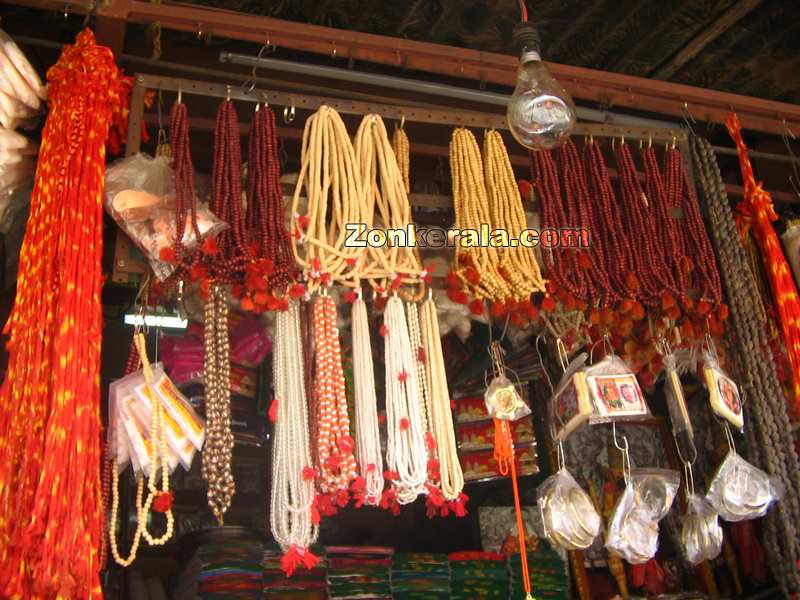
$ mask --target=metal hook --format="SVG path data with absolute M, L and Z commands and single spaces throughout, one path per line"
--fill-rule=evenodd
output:
M 290 108 L 284 106 L 283 117 L 284 121 L 287 125 L 293 122 L 295 118 L 295 108 L 293 103 Z
M 197 22 L 197 39 L 200 40 L 202 39 L 204 33 L 202 27 L 203 27 L 202 23 Z
M 68 11 L 68 7 L 69 8 L 67 4 L 64 5 L 63 14 L 63 18 L 65 21 L 67 20 L 69 15 Z
M 623 474 L 626 484 L 629 484 L 631 467 L 628 439 L 625 435 L 621 435 L 624 445 L 620 445 L 617 435 L 616 421 L 612 421 L 612 426 L 613 442 L 616 448 L 622 452 L 623 460 Z
M 336 58 L 337 54 L 337 52 L 336 41 L 332 42 L 333 47 L 332 48 L 332 58 Z
M 226 85 L 226 101 L 230 101 L 231 99 L 231 87 L 230 85 Z
M 400 124 L 399 126 L 400 130 L 404 130 L 405 119 L 405 115 L 401 115 Z
M 539 361 L 539 365 L 543 374 L 547 384 L 550 390 L 551 396 L 554 392 L 554 388 L 553 385 L 543 361 L 543 357 L 539 345 L 543 337 L 543 334 L 539 334 L 536 338 L 535 342 L 535 346 L 537 354 Z
M 179 82 L 178 86 L 177 95 L 177 103 L 180 104 L 182 103 L 182 87 Z
M 725 436 L 729 446 L 730 451 L 736 453 L 735 441 L 734 440 L 733 435 L 731 431 L 729 423 L 726 420 L 723 424 L 724 426 L 724 430 Z

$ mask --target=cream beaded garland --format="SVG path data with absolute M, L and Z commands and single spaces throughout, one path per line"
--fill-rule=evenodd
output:
M 388 299 L 384 316 L 385 332 L 385 377 L 388 442 L 386 457 L 387 467 L 399 476 L 393 483 L 399 504 L 407 504 L 414 501 L 424 491 L 427 478 L 427 453 L 424 438 L 423 422 L 417 381 L 406 319 L 402 301 L 395 295 Z
M 380 437 L 369 325 L 365 303 L 360 293 L 352 306 L 352 339 L 356 430 L 356 446 L 360 470 L 366 486 L 365 505 L 379 505 L 384 484 Z
M 431 408 L 430 427 L 434 435 L 440 467 L 440 487 L 445 498 L 452 501 L 458 499 L 464 487 L 463 474 L 458 456 L 451 408 L 441 343 L 436 305 L 433 299 L 429 298 L 421 306 L 421 317 L 422 346 L 425 351 L 427 385 Z
M 117 563 L 125 568 L 135 561 L 142 536 L 151 545 L 164 545 L 172 537 L 174 530 L 174 517 L 170 508 L 165 512 L 166 526 L 165 533 L 156 538 L 147 530 L 147 522 L 153 502 L 159 494 L 169 494 L 169 467 L 166 424 L 166 418 L 161 402 L 157 401 L 151 404 L 150 445 L 150 471 L 147 483 L 148 495 L 143 500 L 145 472 L 138 477 L 136 497 L 137 527 L 135 531 L 129 556 L 125 559 L 120 555 L 117 543 L 115 530 L 119 506 L 119 467 L 115 464 L 112 469 L 112 500 L 109 538 L 112 555 Z M 134 335 L 134 341 L 141 360 L 145 384 L 152 387 L 153 377 L 152 370 L 146 353 L 144 336 L 138 332 Z M 155 482 L 160 470 L 161 476 L 161 490 L 157 489 Z M 158 399 L 157 394 L 152 390 L 152 397 Z
M 308 413 L 299 306 L 296 301 L 290 301 L 288 310 L 277 313 L 273 366 L 274 388 L 277 407 L 272 450 L 272 477 L 270 511 L 270 526 L 274 538 L 285 552 L 294 546 L 304 549 L 316 541 L 318 532 L 312 518 L 312 506 L 314 498 L 314 478 L 304 476 L 304 470 L 312 468 L 308 426 Z

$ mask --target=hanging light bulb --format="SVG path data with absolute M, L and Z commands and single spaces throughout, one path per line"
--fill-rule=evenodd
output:
M 510 99 L 507 110 L 507 120 L 512 135 L 521 145 L 533 150 L 547 150 L 558 146 L 568 138 L 576 123 L 576 115 L 574 103 L 568 93 L 550 73 L 540 56 L 540 38 L 537 30 L 528 22 L 524 21 L 515 27 L 513 36 L 516 44 L 521 50 L 516 87 Z

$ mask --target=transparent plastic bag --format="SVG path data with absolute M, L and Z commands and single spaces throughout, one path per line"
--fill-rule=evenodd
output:
M 725 419 L 739 430 L 743 429 L 744 423 L 743 406 L 738 387 L 735 383 L 719 365 L 717 359 L 711 352 L 705 351 L 703 355 L 704 368 L 703 369 L 705 382 L 709 395 L 709 401 L 714 412 L 718 416 Z
M 715 473 L 708 491 L 706 498 L 724 520 L 734 522 L 759 518 L 766 514 L 771 504 L 783 496 L 784 488 L 781 482 L 746 461 L 731 449 Z
M 688 498 L 686 515 L 684 515 L 680 537 L 682 550 L 685 558 L 692 565 L 696 565 L 706 560 L 713 560 L 720 554 L 723 540 L 723 532 L 719 522 L 719 515 L 711 504 L 702 497 L 692 494 Z
M 512 421 L 525 417 L 531 413 L 530 409 L 527 404 L 523 401 L 515 385 L 504 375 L 500 375 L 492 379 L 485 393 L 484 398 L 489 417 Z
M 545 536 L 554 546 L 567 550 L 579 550 L 589 548 L 600 531 L 602 521 L 589 496 L 578 484 L 566 469 L 563 468 L 542 483 L 537 490 L 537 497 Z
M 592 424 L 631 419 L 637 419 L 644 416 L 648 416 L 650 412 L 641 389 L 635 375 L 620 356 L 611 354 L 586 369 L 586 382 L 593 408 L 593 413 L 589 419 Z
M 109 213 L 148 259 L 157 278 L 162 281 L 171 275 L 176 267 L 161 260 L 161 250 L 174 247 L 177 236 L 174 185 L 174 179 L 169 157 L 161 156 L 155 158 L 140 153 L 119 161 L 107 169 L 105 181 L 106 207 Z M 210 235 L 214 236 L 229 226 L 220 220 L 204 205 L 198 203 L 197 222 L 201 240 Z M 187 223 L 182 241 L 184 247 L 189 251 L 198 244 L 197 237 L 192 227 Z
M 550 400 L 551 414 L 554 429 L 553 434 L 557 441 L 563 441 L 575 430 L 585 423 L 594 412 L 586 384 L 586 378 L 584 370 L 587 353 L 583 352 L 574 358 L 567 367 Z
M 669 512 L 680 484 L 680 475 L 674 471 L 655 469 L 633 469 L 625 488 L 616 505 L 606 536 L 606 547 L 631 564 L 643 564 L 655 556 L 658 548 L 659 521 Z

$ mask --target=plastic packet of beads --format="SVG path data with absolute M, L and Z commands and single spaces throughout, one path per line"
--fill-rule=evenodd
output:
M 719 515 L 712 505 L 703 497 L 693 494 L 688 497 L 687 511 L 683 518 L 680 539 L 683 555 L 691 565 L 696 565 L 706 560 L 713 560 L 720 554 L 723 540 L 723 532 L 719 522 Z
M 126 429 L 130 435 L 137 435 L 141 437 L 141 443 L 133 443 L 142 472 L 149 477 L 153 475 L 152 470 L 154 466 L 157 472 L 161 465 L 160 457 L 155 465 L 150 458 L 153 445 L 160 445 L 160 440 L 154 439 L 151 434 L 151 402 L 142 388 L 150 389 L 144 384 L 134 390 L 134 402 L 127 402 L 123 404 L 124 408 L 123 417 L 127 418 Z M 180 455 L 171 442 L 170 428 L 167 424 L 166 435 L 166 447 L 168 468 L 171 474 L 181 462 Z M 142 448 L 148 453 L 144 458 L 141 454 Z M 189 443 L 192 454 L 194 450 Z
M 509 380 L 505 375 L 500 375 L 491 380 L 484 395 L 484 400 L 489 417 L 512 421 L 525 417 L 531 413 L 530 409 L 521 396 L 514 383 Z
M 551 415 L 554 429 L 553 434 L 556 440 L 563 441 L 575 430 L 585 423 L 594 412 L 586 384 L 586 376 L 584 370 L 585 364 L 588 354 L 584 352 L 577 356 L 570 362 L 552 396 L 550 402 Z
M 193 457 L 196 451 L 195 447 L 185 434 L 182 427 L 165 408 L 161 413 L 163 420 L 162 426 L 166 426 L 166 439 L 170 452 L 176 454 L 181 464 L 186 470 L 190 469 Z M 157 381 L 154 376 L 154 381 L 152 386 L 143 382 L 135 388 L 135 393 L 140 402 L 135 408 L 141 411 L 141 416 L 147 425 L 146 434 L 149 440 L 151 434 L 150 429 L 152 412 L 152 407 L 156 402 L 160 402 L 164 405 L 160 395 L 156 390 Z M 161 381 L 165 378 L 162 371 Z
M 113 458 L 118 473 L 121 473 L 128 465 L 131 461 L 130 452 L 127 435 L 122 420 L 119 407 L 122 401 L 122 395 L 119 389 L 121 379 L 111 383 L 109 387 L 108 402 L 107 450 L 110 457 Z
M 197 451 L 201 450 L 204 441 L 205 429 L 205 422 L 195 411 L 186 397 L 182 394 L 163 370 L 163 366 L 159 363 L 153 368 L 153 387 L 160 398 L 163 406 L 168 416 L 180 429 L 182 433 L 190 442 Z
M 676 356 L 671 353 L 663 357 L 665 380 L 664 391 L 671 422 L 672 432 L 682 456 L 691 457 L 695 455 L 693 427 L 688 412 L 682 386 L 676 365 Z
M 705 383 L 709 394 L 709 401 L 714 412 L 718 416 L 725 419 L 739 430 L 743 429 L 744 423 L 743 406 L 738 387 L 735 383 L 719 365 L 717 359 L 712 353 L 705 351 L 703 355 L 703 371 Z
M 107 169 L 105 180 L 106 209 L 120 227 L 146 256 L 157 278 L 163 280 L 170 276 L 176 267 L 162 259 L 162 250 L 173 249 L 177 237 L 174 177 L 170 164 L 171 158 L 166 156 L 151 157 L 147 154 L 139 153 L 116 162 Z M 198 202 L 196 216 L 200 239 L 217 234 L 229 226 L 214 215 L 204 204 Z M 187 251 L 193 249 L 199 241 L 192 226 L 186 222 L 182 242 Z
M 724 520 L 733 522 L 758 518 L 764 516 L 772 503 L 782 498 L 785 488 L 780 481 L 746 461 L 732 449 L 718 468 L 711 482 L 706 498 Z
M 544 532 L 547 538 L 554 546 L 567 550 L 577 550 L 589 548 L 600 531 L 602 521 L 589 496 L 579 485 L 566 469 L 563 468 L 542 483 L 537 490 L 537 500 L 541 515 Z
M 594 424 L 615 421 L 637 419 L 648 416 L 650 412 L 635 374 L 631 370 L 622 358 L 612 353 L 585 370 L 586 384 L 593 410 L 589 418 L 590 423 Z

